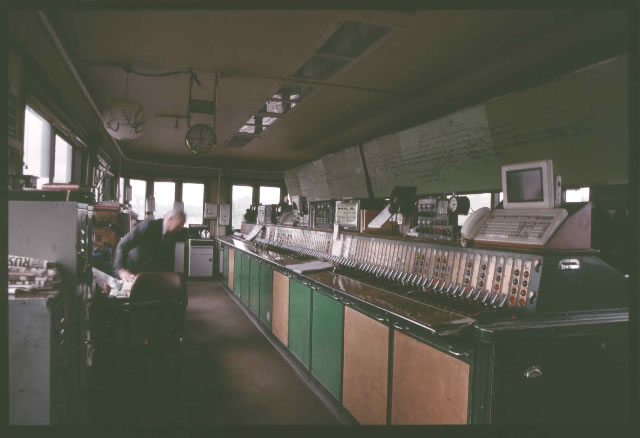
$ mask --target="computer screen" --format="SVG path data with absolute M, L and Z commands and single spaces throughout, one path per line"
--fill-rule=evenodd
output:
M 543 177 L 541 167 L 535 168 L 507 171 L 507 194 L 508 198 L 511 203 L 526 202 L 540 202 L 544 200 L 543 193 Z
M 553 164 L 551 160 L 536 161 L 503 165 L 501 170 L 502 178 L 502 187 L 504 195 L 503 206 L 505 209 L 514 208 L 518 209 L 537 208 L 554 208 L 554 183 Z

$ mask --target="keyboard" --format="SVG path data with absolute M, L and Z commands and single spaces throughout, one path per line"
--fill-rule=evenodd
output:
M 568 214 L 566 209 L 521 209 L 495 210 L 491 212 L 475 237 L 475 242 L 521 244 L 529 246 L 544 246 L 553 234 L 566 218 Z

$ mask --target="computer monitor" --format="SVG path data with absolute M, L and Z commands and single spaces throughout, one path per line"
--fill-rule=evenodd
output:
M 508 209 L 543 208 L 554 208 L 554 180 L 552 160 L 538 161 L 505 165 L 501 169 L 503 197 L 503 208 Z

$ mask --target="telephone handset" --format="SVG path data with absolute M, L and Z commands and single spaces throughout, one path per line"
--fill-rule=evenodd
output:
M 477 210 L 470 215 L 466 220 L 463 225 L 461 229 L 461 244 L 465 247 L 468 240 L 472 240 L 477 234 L 484 224 L 491 211 L 491 209 L 487 207 L 482 207 Z

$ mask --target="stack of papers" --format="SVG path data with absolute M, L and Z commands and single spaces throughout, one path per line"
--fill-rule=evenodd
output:
M 286 268 L 290 269 L 297 273 L 314 272 L 326 270 L 333 268 L 332 264 L 320 261 L 312 261 L 308 262 L 299 264 L 287 265 Z

